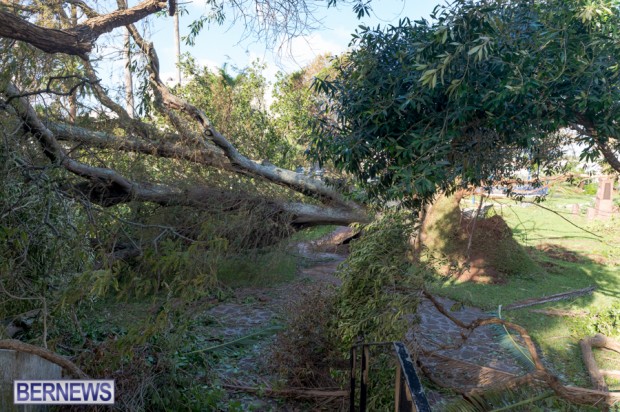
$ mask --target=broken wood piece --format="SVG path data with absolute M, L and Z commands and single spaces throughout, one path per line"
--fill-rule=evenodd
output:
M 594 389 L 605 392 L 609 391 L 606 383 L 604 377 L 598 367 L 595 360 L 592 349 L 593 344 L 592 342 L 594 338 L 585 338 L 579 341 L 581 349 L 584 362 Z
M 608 388 L 604 379 L 605 375 L 616 378 L 620 377 L 620 371 L 606 370 L 600 370 L 597 365 L 593 355 L 592 348 L 593 347 L 611 350 L 620 353 L 620 343 L 599 333 L 594 336 L 589 338 L 585 338 L 580 341 L 580 345 L 582 350 L 582 355 L 592 382 L 595 388 L 595 389 L 608 392 Z
M 76 378 L 85 379 L 89 379 L 88 375 L 82 371 L 79 367 L 69 360 L 62 356 L 43 348 L 22 342 L 18 340 L 7 339 L 5 340 L 0 340 L 0 349 L 9 350 L 33 354 L 58 365 Z
M 575 297 L 586 295 L 591 293 L 595 290 L 595 286 L 585 288 L 571 291 L 538 298 L 534 298 L 510 304 L 503 307 L 503 310 L 512 310 L 541 304 L 570 298 Z
M 539 313 L 550 316 L 573 317 L 583 317 L 588 316 L 589 312 L 585 310 L 573 310 L 551 309 L 531 309 L 530 312 Z
M 620 354 L 620 343 L 602 334 L 598 333 L 594 337 L 590 339 L 592 346 L 599 348 L 602 348 L 614 351 Z

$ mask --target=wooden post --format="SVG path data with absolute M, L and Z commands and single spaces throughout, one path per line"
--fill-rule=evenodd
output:
M 398 363 L 396 366 L 395 393 L 395 412 L 399 412 L 400 410 L 400 400 L 402 384 L 401 371 L 400 365 Z
M 367 397 L 368 387 L 368 380 L 369 358 L 369 347 L 364 344 L 362 351 L 361 375 L 360 392 L 360 412 L 365 412 L 366 410 Z
M 355 393 L 356 381 L 355 377 L 356 373 L 356 348 L 352 347 L 350 351 L 350 400 L 349 398 L 350 404 L 350 412 L 355 412 Z

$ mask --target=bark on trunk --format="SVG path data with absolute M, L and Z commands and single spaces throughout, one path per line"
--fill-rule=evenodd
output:
M 165 205 L 184 205 L 196 207 L 205 207 L 212 198 L 219 202 L 224 197 L 222 190 L 202 187 L 185 190 L 174 187 L 135 182 L 110 169 L 90 166 L 70 158 L 58 142 L 54 134 L 38 117 L 34 109 L 24 97 L 11 99 L 11 104 L 22 122 L 25 130 L 33 135 L 39 142 L 45 155 L 53 162 L 88 181 L 76 186 L 81 193 L 86 194 L 92 201 L 108 206 L 131 201 L 145 201 Z M 289 213 L 292 226 L 301 227 L 326 224 L 335 224 L 346 225 L 354 222 L 367 221 L 367 216 L 358 209 L 348 209 L 291 202 L 267 201 L 276 213 Z M 20 95 L 20 91 L 12 84 L 7 84 L 2 92 L 8 97 Z M 240 194 L 246 198 L 251 196 Z
M 608 142 L 597 142 L 597 146 L 599 150 L 602 154 L 605 159 L 609 164 L 616 172 L 620 173 L 620 160 Z
M 91 17 L 78 26 L 62 30 L 41 27 L 31 23 L 12 13 L 0 9 L 0 37 L 23 41 L 32 45 L 47 53 L 61 53 L 78 56 L 84 59 L 94 46 L 94 42 L 103 34 L 111 31 L 115 28 L 131 24 L 140 20 L 167 7 L 167 3 L 156 0 L 146 0 L 129 9 L 115 11 L 105 15 Z

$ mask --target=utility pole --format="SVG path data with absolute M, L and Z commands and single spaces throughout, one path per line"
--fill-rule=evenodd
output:
M 133 81 L 131 69 L 131 42 L 129 29 L 125 26 L 124 33 L 123 58 L 125 67 L 124 76 L 125 89 L 126 107 L 127 114 L 133 119 L 135 115 L 134 108 Z M 117 0 L 118 9 L 128 9 L 128 4 L 127 0 Z
M 177 81 L 178 85 L 181 85 L 182 78 L 181 75 L 181 69 L 180 62 L 181 64 L 180 58 L 181 60 L 180 41 L 179 16 L 178 9 L 174 14 L 173 18 L 174 22 L 175 49 L 176 53 L 177 77 Z

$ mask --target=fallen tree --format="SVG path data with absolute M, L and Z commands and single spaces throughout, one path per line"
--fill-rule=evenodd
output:
M 146 41 L 132 24 L 165 8 L 167 3 L 147 0 L 134 7 L 101 14 L 83 2 L 77 4 L 89 17 L 76 26 L 58 30 L 33 24 L 14 13 L 0 9 L 2 26 L 0 37 L 22 41 L 38 48 L 46 53 L 63 53 L 80 57 L 86 76 L 82 81 L 89 86 L 98 102 L 117 118 L 123 135 L 117 135 L 104 131 L 72 125 L 67 121 L 54 121 L 40 117 L 28 98 L 37 93 L 50 93 L 50 87 L 32 92 L 21 90 L 17 83 L 20 79 L 10 78 L 0 84 L 0 91 L 4 97 L 3 111 L 21 121 L 23 131 L 36 139 L 45 155 L 51 162 L 86 180 L 74 185 L 73 194 L 85 194 L 90 201 L 106 206 L 133 201 L 153 202 L 162 205 L 185 205 L 199 208 L 221 189 L 213 187 L 193 187 L 189 189 L 173 185 L 165 185 L 133 180 L 109 167 L 95 167 L 73 158 L 71 152 L 60 141 L 91 148 L 110 149 L 180 160 L 273 183 L 315 199 L 308 203 L 278 199 L 267 200 L 274 212 L 290 214 L 291 225 L 298 227 L 326 224 L 346 224 L 368 220 L 364 207 L 345 199 L 339 192 L 318 179 L 282 168 L 267 162 L 254 161 L 244 155 L 222 134 L 217 130 L 202 110 L 177 96 L 160 80 L 159 59 L 152 43 Z M 89 56 L 98 37 L 105 33 L 122 26 L 126 27 L 146 60 L 146 71 L 155 107 L 175 132 L 163 132 L 161 128 L 130 116 L 126 110 L 111 98 L 100 84 Z M 252 198 L 248 193 L 239 193 L 238 199 Z

